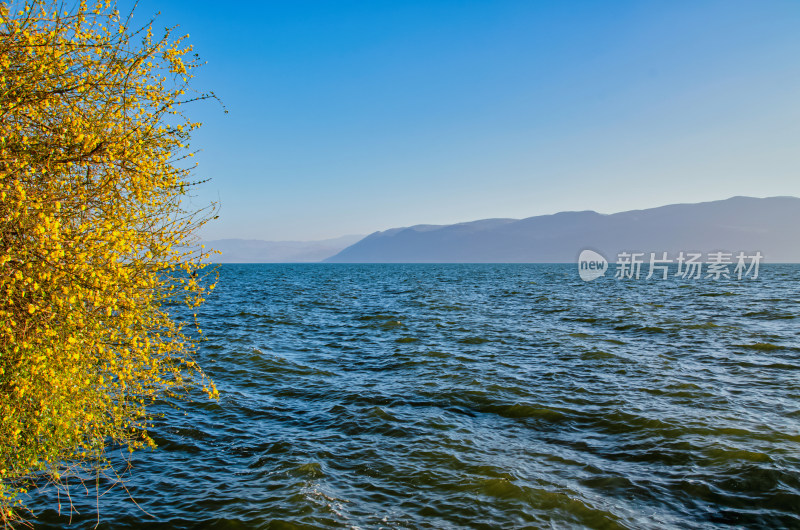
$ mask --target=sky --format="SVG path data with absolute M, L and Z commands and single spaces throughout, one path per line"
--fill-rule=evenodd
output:
M 156 27 L 177 25 L 206 63 L 193 81 L 195 89 L 216 92 L 228 112 L 215 102 L 201 102 L 186 109 L 189 116 L 205 123 L 192 139 L 198 164 L 197 177 L 211 180 L 195 189 L 192 205 L 219 201 L 219 218 L 203 229 L 204 239 L 315 240 L 418 224 L 444 224 L 496 217 L 522 218 L 568 210 L 594 210 L 604 214 L 674 203 L 716 200 L 738 195 L 757 196 L 800 195 L 800 6 L 796 0 L 653 1 L 379 0 L 261 1 L 139 0 L 133 22 L 143 24 L 159 11 Z M 119 1 L 121 12 L 133 2 Z

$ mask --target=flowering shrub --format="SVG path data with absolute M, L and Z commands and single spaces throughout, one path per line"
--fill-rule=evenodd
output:
M 200 94 L 187 99 L 188 82 L 198 64 L 187 46 L 168 29 L 162 38 L 153 38 L 152 24 L 133 31 L 110 3 L 78 3 L 71 12 L 59 12 L 59 1 L 32 0 L 20 5 L 0 4 L 0 509 L 6 526 L 23 517 L 19 493 L 45 478 L 58 484 L 63 477 L 109 465 L 105 453 L 110 443 L 133 449 L 155 445 L 147 434 L 148 404 L 198 385 L 214 398 L 216 390 L 192 358 L 194 343 L 183 333 L 187 326 L 168 311 L 175 301 L 197 306 L 213 285 L 200 273 L 205 252 L 194 248 L 193 232 L 209 218 L 213 210 L 186 211 L 184 205 L 192 170 L 187 140 L 198 125 L 179 112 L 183 103 L 214 96 Z

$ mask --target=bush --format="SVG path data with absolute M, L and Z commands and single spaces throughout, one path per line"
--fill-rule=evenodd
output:
M 177 321 L 168 309 L 176 300 L 196 306 L 211 286 L 198 275 L 204 251 L 193 249 L 195 230 L 207 220 L 213 210 L 187 211 L 184 205 L 193 167 L 188 161 L 188 139 L 198 124 L 187 120 L 180 111 L 197 58 L 188 59 L 191 49 L 167 30 L 163 38 L 153 38 L 152 24 L 133 31 L 108 2 L 89 6 L 83 1 L 70 12 L 60 12 L 58 1 L 32 0 L 23 5 L 0 4 L 0 324 L 0 508 L 5 525 L 21 519 L 24 510 L 18 494 L 43 479 L 53 481 L 108 465 L 107 447 L 118 443 L 132 450 L 155 444 L 147 435 L 148 407 L 155 399 L 175 395 L 198 385 L 213 398 L 217 391 L 192 358 L 194 342 L 185 336 L 186 322 Z M 190 101 L 214 96 L 199 94 Z

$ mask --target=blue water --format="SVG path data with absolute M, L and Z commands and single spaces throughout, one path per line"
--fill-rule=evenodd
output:
M 100 497 L 100 528 L 527 528 L 550 527 L 633 528 L 800 527 L 800 266 L 764 265 L 758 280 L 581 280 L 574 265 L 226 265 L 221 267 L 218 288 L 197 316 L 207 338 L 198 357 L 221 391 L 220 403 L 199 402 L 160 407 L 153 433 L 160 449 L 135 454 L 126 476 L 128 493 L 118 485 Z M 95 489 L 89 485 L 89 495 L 73 490 L 73 527 L 92 527 L 97 523 Z M 63 527 L 68 521 L 54 512 L 56 496 L 52 491 L 37 497 L 38 528 Z

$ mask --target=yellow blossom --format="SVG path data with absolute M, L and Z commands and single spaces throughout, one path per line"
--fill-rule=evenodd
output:
M 0 2 L 0 522 L 7 525 L 20 520 L 20 492 L 41 478 L 64 484 L 71 475 L 107 465 L 106 450 L 108 442 L 134 450 L 155 445 L 145 429 L 150 422 L 148 408 L 156 399 L 173 396 L 194 386 L 216 399 L 217 391 L 193 360 L 194 343 L 186 335 L 186 323 L 175 320 L 162 304 L 181 302 L 194 307 L 214 285 L 201 270 L 205 250 L 193 247 L 193 233 L 212 213 L 184 211 L 182 198 L 193 181 L 193 167 L 185 167 L 187 139 L 200 124 L 183 119 L 181 102 L 193 69 L 199 65 L 181 36 L 156 38 L 150 26 L 141 32 L 123 25 L 109 2 L 29 0 L 19 12 Z M 73 6 L 66 15 L 60 9 Z

